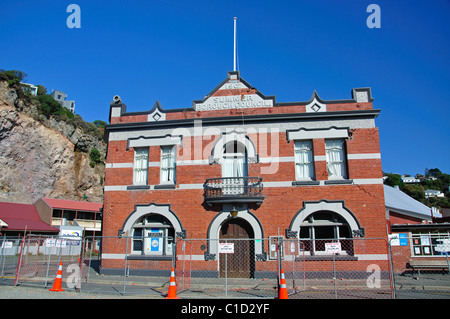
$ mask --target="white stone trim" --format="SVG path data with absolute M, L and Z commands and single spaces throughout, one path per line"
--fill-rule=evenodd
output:
M 286 132 L 288 140 L 303 140 L 320 139 L 343 138 L 348 138 L 348 128 L 340 128 L 332 127 L 327 129 L 309 129 L 301 128 L 297 130 L 287 130 Z
M 113 185 L 111 186 L 104 186 L 104 190 L 105 192 L 108 191 L 125 191 L 127 190 L 127 186 L 117 185 Z
M 326 104 L 321 103 L 314 97 L 313 101 L 310 103 L 306 105 L 306 112 L 309 113 L 313 113 L 326 112 Z
M 314 158 L 314 162 L 322 161 L 326 161 L 326 155 L 315 155 Z
M 134 164 L 132 163 L 106 163 L 105 166 L 107 168 L 133 168 Z
M 369 178 L 365 179 L 352 179 L 354 185 L 377 185 L 375 184 L 383 185 L 383 179 L 381 178 Z M 291 181 L 279 181 L 263 182 L 264 188 L 290 187 L 294 187 L 292 185 L 293 180 Z M 203 189 L 204 184 L 200 183 L 194 183 L 190 184 L 177 184 L 177 187 L 173 190 L 182 190 Z M 105 186 L 104 191 L 127 191 L 127 185 L 114 185 L 112 186 Z M 320 180 L 318 185 L 310 185 L 311 187 L 318 186 L 323 186 L 330 187 L 342 185 L 343 184 L 325 184 L 325 180 Z M 154 189 L 154 185 L 147 185 L 150 186 L 150 190 Z
M 369 185 L 374 184 L 378 184 L 382 185 L 383 183 L 383 178 L 368 178 L 366 179 L 353 179 L 353 184 L 362 185 L 367 184 Z
M 336 213 L 346 220 L 351 230 L 355 231 L 360 229 L 358 223 L 355 218 L 348 210 L 344 208 L 344 203 L 340 201 L 338 202 L 328 202 L 323 200 L 318 202 L 305 202 L 303 207 L 294 217 L 292 221 L 289 229 L 292 231 L 297 231 L 297 235 L 300 236 L 300 227 L 303 221 L 310 215 L 316 212 L 321 211 L 331 211 Z
M 123 234 L 128 233 L 131 237 L 131 229 L 138 219 L 145 215 L 152 214 L 158 214 L 163 216 L 169 220 L 175 231 L 175 233 L 183 231 L 181 224 L 179 220 L 176 216 L 170 209 L 169 205 L 157 205 L 152 203 L 148 205 L 135 205 L 135 211 L 131 213 L 131 214 L 125 222 L 121 230 Z
M 145 137 L 141 136 L 135 139 L 128 139 L 128 147 L 141 147 L 158 146 L 162 146 L 177 145 L 181 144 L 181 140 L 182 140 L 181 136 L 175 136 L 153 137 L 147 138 Z
M 260 157 L 259 162 L 264 164 L 267 163 L 281 163 L 286 162 L 291 163 L 295 163 L 295 156 L 286 156 L 284 157 Z M 357 154 L 347 154 L 348 159 L 351 160 L 376 159 L 381 159 L 381 153 L 359 153 Z M 200 160 L 177 160 L 176 165 L 180 166 L 209 165 L 209 159 L 202 159 Z M 133 168 L 133 163 L 107 163 L 105 168 Z M 314 162 L 321 161 L 326 161 L 326 155 L 314 155 Z M 161 162 L 148 162 L 148 167 L 159 167 Z
M 211 140 L 211 136 L 216 136 L 219 134 L 239 130 L 251 134 L 257 132 L 264 133 L 269 135 L 289 131 L 295 131 L 299 129 L 298 121 L 287 122 L 283 123 L 273 123 L 243 124 L 227 125 L 226 127 L 210 125 L 203 125 L 200 118 L 197 125 L 175 129 L 167 128 L 149 129 L 140 129 L 125 131 L 111 131 L 109 134 L 109 141 L 125 141 L 129 139 L 141 137 L 159 137 L 167 135 L 183 135 L 184 138 L 190 138 L 198 136 L 202 136 L 207 140 Z M 335 127 L 345 127 L 351 129 L 356 129 L 375 128 L 375 119 L 350 119 L 348 120 L 336 120 L 332 122 Z M 302 128 L 310 130 L 328 130 L 330 123 L 327 121 L 313 121 L 302 123 Z
M 124 260 L 126 258 L 126 254 L 122 254 L 106 253 L 102 253 L 101 256 L 102 259 L 114 260 L 118 259 L 119 260 Z
M 254 161 L 257 157 L 257 151 L 255 145 L 251 139 L 242 131 L 237 132 L 233 131 L 222 135 L 215 143 L 214 147 L 211 153 L 211 158 L 216 160 L 220 163 L 222 163 L 224 151 L 224 147 L 228 142 L 236 141 L 242 144 L 246 149 L 247 157 L 250 162 L 252 158 Z
M 228 204 L 223 204 L 223 211 L 217 215 L 210 224 L 208 229 L 209 249 L 209 254 L 216 254 L 216 258 L 219 256 L 217 251 L 219 240 L 219 234 L 221 227 L 224 222 L 228 220 L 230 211 L 232 206 Z M 237 218 L 241 218 L 245 220 L 249 223 L 252 228 L 254 235 L 254 239 L 260 239 L 264 238 L 263 235 L 263 230 L 261 227 L 261 225 L 257 219 L 253 214 L 249 213 L 248 209 L 245 204 L 243 209 L 238 207 L 237 206 L 238 212 Z M 262 254 L 264 245 L 263 240 L 259 242 L 255 242 L 255 254 Z
M 379 153 L 359 153 L 357 154 L 347 154 L 347 158 L 350 160 L 354 160 L 369 159 L 381 159 L 381 154 Z
M 357 257 L 359 261 L 360 260 L 389 260 L 387 254 L 355 254 L 355 257 Z

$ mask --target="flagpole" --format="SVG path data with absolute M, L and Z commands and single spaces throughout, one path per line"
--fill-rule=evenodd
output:
M 234 41 L 233 58 L 233 71 L 236 71 L 236 23 L 237 17 L 234 17 Z

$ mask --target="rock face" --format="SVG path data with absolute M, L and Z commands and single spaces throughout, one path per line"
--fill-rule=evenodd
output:
M 0 82 L 0 201 L 24 203 L 32 203 L 43 196 L 54 198 L 74 200 L 85 200 L 93 202 L 103 202 L 104 165 L 96 165 L 94 168 L 90 167 L 89 150 L 95 146 L 103 155 L 106 147 L 104 142 L 82 133 L 79 129 L 65 123 L 57 122 L 50 118 L 45 121 L 38 121 L 35 110 L 32 106 L 18 100 L 15 90 L 8 88 L 6 83 Z M 24 108 L 28 108 L 28 112 L 23 112 Z

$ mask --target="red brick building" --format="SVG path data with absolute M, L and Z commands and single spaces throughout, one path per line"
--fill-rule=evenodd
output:
M 194 260 L 206 263 L 219 258 L 217 244 L 210 244 L 220 238 L 243 238 L 258 239 L 279 236 L 309 240 L 305 248 L 307 255 L 320 255 L 325 249 L 319 239 L 350 240 L 355 237 L 386 238 L 386 220 L 379 137 L 375 122 L 380 110 L 374 109 L 370 88 L 353 88 L 350 99 L 323 101 L 315 91 L 307 102 L 277 102 L 275 96 L 265 96 L 233 71 L 214 89 L 201 100 L 193 101 L 191 108 L 164 110 L 158 101 L 150 111 L 128 112 L 117 95 L 111 105 L 107 129 L 108 140 L 103 217 L 103 236 L 135 236 L 126 256 L 135 260 L 170 259 L 172 238 L 202 238 L 210 240 L 202 250 L 193 252 Z M 104 245 L 102 252 L 102 268 L 117 268 L 125 256 L 120 253 L 118 245 Z M 373 248 L 358 251 L 355 246 L 347 253 L 370 262 L 387 259 L 386 251 Z M 249 258 L 270 262 L 270 248 L 265 241 L 255 240 Z M 210 263 L 213 270 L 221 267 L 219 263 Z

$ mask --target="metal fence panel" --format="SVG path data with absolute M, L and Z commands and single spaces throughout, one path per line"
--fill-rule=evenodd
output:
M 1 243 L 0 254 L 0 283 L 9 285 L 14 283 L 15 275 L 16 277 L 17 268 L 20 252 L 21 247 L 22 239 L 21 237 L 7 237 L 6 235 L 0 238 Z
M 393 291 L 388 244 L 385 239 L 354 238 L 342 240 L 307 240 L 291 239 L 280 241 L 279 256 L 285 275 L 289 298 L 325 299 L 389 299 L 393 297 Z
M 14 285 L 26 285 L 47 287 L 52 284 L 57 272 L 59 264 L 67 265 L 76 264 L 79 262 L 80 253 L 82 248 L 82 241 L 80 240 L 54 236 L 35 235 L 29 234 L 24 237 L 18 247 L 19 253 L 17 264 L 15 280 Z M 67 279 L 70 275 L 66 270 L 62 277 Z
M 177 280 L 182 282 L 180 297 L 191 298 L 275 298 L 277 294 L 277 261 L 267 259 L 268 239 L 193 239 L 179 240 L 177 244 L 176 269 L 182 269 L 178 274 Z
M 143 238 L 126 236 L 120 237 L 87 237 L 85 240 L 85 247 L 83 257 L 83 264 L 82 277 L 80 285 L 82 291 L 88 292 L 112 294 L 141 294 L 162 296 L 167 293 L 171 268 L 174 263 L 174 251 L 172 246 L 166 248 L 164 254 L 148 254 L 138 253 L 135 248 L 140 247 Z M 161 237 L 162 241 L 173 238 Z M 94 242 L 99 242 L 99 244 L 94 244 Z
M 175 268 L 177 291 L 179 298 L 277 298 L 280 269 L 284 270 L 289 298 L 375 298 L 450 298 L 450 282 L 449 267 L 450 237 L 423 235 L 394 237 L 389 241 L 383 238 L 353 238 L 341 240 L 304 240 L 275 237 L 259 239 L 238 238 L 218 239 L 160 239 L 170 244 L 165 246 L 164 253 L 153 253 L 143 250 L 143 237 L 86 237 L 83 241 L 50 236 L 2 237 L 0 249 L 0 283 L 7 285 L 28 285 L 50 288 L 55 278 L 59 263 L 63 263 L 62 288 L 101 294 L 136 294 L 148 296 L 165 297 L 168 292 L 171 268 Z
M 393 266 L 393 270 L 395 281 L 395 294 L 397 299 L 431 299 L 450 298 L 450 277 L 449 270 L 450 236 L 437 233 L 425 233 L 413 234 L 403 233 L 391 235 L 390 244 Z

